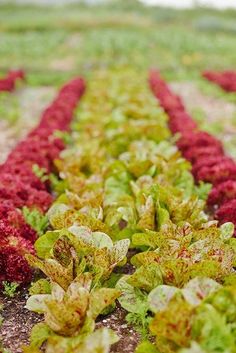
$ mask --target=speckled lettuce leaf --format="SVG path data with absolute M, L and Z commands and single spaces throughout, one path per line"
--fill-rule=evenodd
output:
M 103 280 L 107 280 L 114 267 L 126 261 L 126 255 L 128 251 L 130 243 L 130 239 L 123 239 L 113 243 L 110 237 L 106 234 L 102 232 L 92 232 L 89 228 L 85 227 L 81 227 L 74 225 L 69 228 L 69 232 L 68 236 L 69 242 L 74 248 L 77 254 L 79 254 L 82 256 L 86 255 L 86 262 L 92 272 L 94 268 L 98 270 L 100 269 Z
M 75 224 L 79 226 L 84 226 L 89 228 L 93 231 L 99 231 L 103 232 L 108 233 L 110 232 L 110 228 L 100 220 L 90 215 L 81 212 L 74 209 L 70 209 L 67 205 L 55 203 L 50 209 L 48 215 L 50 223 L 54 229 L 58 230 L 71 227 Z M 61 210 L 62 207 L 62 212 Z
M 184 199 L 182 193 L 177 192 L 175 188 L 171 185 L 167 188 L 159 187 L 158 198 L 158 208 L 160 207 L 164 209 L 167 209 L 170 216 L 171 221 L 176 224 L 181 224 L 181 222 L 187 222 L 195 227 L 199 227 L 203 223 L 207 221 L 207 217 L 204 212 L 205 202 L 201 200 L 199 200 L 197 196 L 191 196 L 190 198 Z
M 165 284 L 173 285 L 180 288 L 184 286 L 189 280 L 198 276 L 208 277 L 213 279 L 217 279 L 220 273 L 220 265 L 217 261 L 209 260 L 204 260 L 200 262 L 192 263 L 185 259 L 175 259 L 166 261 L 161 264 L 161 268 L 163 275 L 163 280 Z
M 149 293 L 152 289 L 163 283 L 162 276 L 162 272 L 161 274 L 160 267 L 156 264 L 151 264 L 148 266 L 142 266 L 135 271 L 134 274 L 130 275 L 127 279 L 127 283 L 131 285 L 136 288 L 138 288 L 145 291 Z
M 53 259 L 48 259 L 44 260 L 44 261 L 39 259 L 33 255 L 30 254 L 26 256 L 27 260 L 32 267 L 35 267 L 39 269 L 45 274 L 54 282 L 58 283 L 62 288 L 67 289 L 70 284 L 73 280 L 74 279 L 73 268 L 73 261 L 71 261 L 67 267 L 62 266 L 57 260 Z
M 60 235 L 60 231 L 47 231 L 46 233 L 36 240 L 35 244 L 34 244 L 37 254 L 39 257 L 44 259 L 50 257 L 50 253 L 53 246 L 56 241 L 59 237 Z
M 68 288 L 66 292 L 64 291 L 59 292 L 59 288 L 56 288 L 57 292 L 52 292 L 51 297 L 44 301 L 46 306 L 44 313 L 46 323 L 50 328 L 51 330 L 59 334 L 69 336 L 74 335 L 79 332 L 82 328 L 85 322 L 87 312 L 89 308 L 89 288 L 87 288 L 87 281 L 82 284 L 78 282 L 72 282 Z
M 188 282 L 182 289 L 176 287 L 165 285 L 159 285 L 149 293 L 148 300 L 149 306 L 151 310 L 155 313 L 166 309 L 170 301 L 174 296 L 178 295 L 185 299 L 190 305 L 194 306 L 198 306 L 202 301 L 210 296 L 221 288 L 221 285 L 215 281 L 209 278 L 203 277 L 196 277 Z
M 51 292 L 51 286 L 49 280 L 42 278 L 37 281 L 31 284 L 31 287 L 29 289 L 29 293 L 30 295 L 39 294 L 50 294 Z
M 182 296 L 176 295 L 170 300 L 168 305 L 166 309 L 156 313 L 154 318 L 151 322 L 150 327 L 151 333 L 157 336 L 156 344 L 158 349 L 158 340 L 166 340 L 177 346 L 181 347 L 185 347 L 189 345 L 191 338 L 191 325 L 193 314 L 193 309 L 191 305 L 186 302 Z
M 223 224 L 220 226 L 220 232 L 221 238 L 223 241 L 227 241 L 228 240 L 233 236 L 234 232 L 234 224 L 232 222 L 228 222 Z
M 180 289 L 172 286 L 164 285 L 159 285 L 149 293 L 148 298 L 148 302 L 150 310 L 155 313 L 162 311 L 167 309 L 169 303 L 172 298 L 177 295 L 182 295 Z
M 46 348 L 46 353 L 72 353 L 70 352 L 77 353 L 109 353 L 111 345 L 115 343 L 119 340 L 118 336 L 111 330 L 106 328 L 101 328 L 92 333 L 88 335 L 80 336 L 73 338 L 65 338 L 61 336 L 51 336 L 48 341 Z
M 51 294 L 36 294 L 31 296 L 30 296 L 25 306 L 27 310 L 33 311 L 39 313 L 43 313 L 45 312 L 47 307 L 45 303 L 46 300 L 51 298 Z
M 124 195 L 126 196 L 120 196 L 111 204 L 105 207 L 105 220 L 106 224 L 113 228 L 122 229 L 122 227 L 133 227 L 136 225 L 137 219 L 137 211 L 136 211 L 134 199 L 129 195 Z
M 202 348 L 209 352 L 234 352 L 236 344 L 235 333 L 232 326 L 227 324 L 225 316 L 220 314 L 212 305 L 208 304 L 201 304 L 197 309 L 194 318 L 192 326 L 192 338 L 200 344 Z
M 105 248 L 112 249 L 113 245 L 113 243 L 111 239 L 107 234 L 100 232 L 93 232 L 92 234 L 93 246 L 97 248 Z
M 235 285 L 225 287 L 221 287 L 216 291 L 206 298 L 206 302 L 211 304 L 216 310 L 226 316 L 228 322 L 235 322 L 236 320 L 236 285 L 234 284 Z
M 119 340 L 118 336 L 111 330 L 106 328 L 102 328 L 98 330 L 97 330 L 89 336 L 87 336 L 80 346 L 81 347 L 75 347 L 75 353 L 109 353 L 110 349 L 110 346 L 115 343 Z
M 144 251 L 146 252 L 142 252 L 135 255 L 131 258 L 131 264 L 135 266 L 135 267 L 139 267 L 143 265 L 146 266 L 156 262 L 159 262 L 160 258 L 160 256 L 157 252 L 153 251 Z
M 77 334 L 81 331 L 85 332 L 93 330 L 94 326 L 94 321 L 103 310 L 114 303 L 121 293 L 119 290 L 110 288 L 103 288 L 91 290 L 92 280 L 92 274 L 87 272 L 75 278 L 66 291 L 57 284 L 55 283 L 52 284 L 52 293 L 47 295 L 43 294 L 39 295 L 34 295 L 29 298 L 26 306 L 29 310 L 44 313 L 46 325 L 57 334 L 69 336 Z
M 64 213 L 66 213 L 66 211 L 70 210 L 70 207 L 68 205 L 61 203 L 54 203 L 50 208 L 47 213 L 48 218 L 51 225 L 54 226 L 54 222 L 56 222 L 57 217 L 62 216 L 63 216 Z
M 49 338 L 52 333 L 52 332 L 48 326 L 45 323 L 41 322 L 37 324 L 32 328 L 30 336 L 30 347 L 33 348 L 40 348 L 45 341 Z
M 213 280 L 209 278 L 203 277 L 196 277 L 188 282 L 184 287 L 182 290 L 183 295 L 188 302 L 194 306 L 199 305 L 201 302 L 203 300 L 211 294 L 218 290 L 221 286 L 220 284 Z
M 68 231 L 71 233 L 76 237 L 76 240 L 79 240 L 89 246 L 96 248 L 104 248 L 106 247 L 110 249 L 113 245 L 113 243 L 111 239 L 106 233 L 100 232 L 93 232 L 87 227 L 74 225 L 70 227 L 69 226 Z
M 117 281 L 116 288 L 122 292 L 122 294 L 119 298 L 118 300 L 120 304 L 123 308 L 129 312 L 134 313 L 146 312 L 148 308 L 147 301 L 147 294 L 146 294 L 138 288 L 136 288 L 129 284 L 127 281 L 129 277 L 128 275 L 124 275 L 118 282 Z
M 147 229 L 154 230 L 155 228 L 155 203 L 153 198 L 152 195 L 146 195 L 142 192 L 137 199 L 137 207 L 139 215 L 139 220 L 137 224 L 137 227 L 141 229 Z
M 93 255 L 93 256 L 88 259 L 88 263 L 91 269 L 94 267 L 99 268 L 101 269 L 102 273 L 102 279 L 106 281 L 109 277 L 114 268 L 121 263 L 121 262 L 126 261 L 126 256 L 128 249 L 129 245 L 129 241 L 127 241 L 127 238 L 116 243 L 112 248 L 112 249 L 103 248 L 99 249 L 96 249 Z
M 95 290 L 91 293 L 90 298 L 90 307 L 88 315 L 94 320 L 96 319 L 98 315 L 102 313 L 104 309 L 114 303 L 115 300 L 121 295 L 121 291 L 117 289 L 109 288 L 101 288 L 96 290 Z
M 130 244 L 130 240 L 128 239 L 123 239 L 121 240 L 116 242 L 110 250 L 109 249 L 110 255 L 110 260 L 112 264 L 117 264 L 124 260 L 125 256 L 126 257 L 129 247 Z

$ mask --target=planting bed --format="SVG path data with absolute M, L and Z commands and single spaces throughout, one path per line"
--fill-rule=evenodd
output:
M 232 71 L 228 70 L 230 71 L 217 72 L 211 71 L 207 71 L 203 72 L 203 77 L 212 82 L 218 85 L 224 90 L 227 92 L 236 92 L 236 72 L 234 71 Z
M 85 87 L 83 79 L 74 79 L 63 87 L 50 107 L 44 111 L 39 125 L 12 152 L 0 170 L 1 192 L 1 255 L 0 259 L 2 291 L 9 294 L 13 288 L 12 282 L 17 283 L 21 294 L 12 299 L 4 299 L 2 333 L 3 345 L 14 352 L 35 353 L 108 353 L 148 353 L 202 353 L 235 352 L 236 295 L 236 242 L 234 227 L 236 223 L 236 166 L 233 160 L 225 155 L 221 142 L 211 135 L 201 131 L 186 110 L 181 99 L 173 93 L 158 72 L 153 71 L 149 77 L 150 89 L 146 77 L 132 69 L 95 71 L 86 84 L 87 88 L 71 124 L 73 114 Z M 28 340 L 28 331 L 36 323 Z M 160 105 L 152 94 L 151 88 Z

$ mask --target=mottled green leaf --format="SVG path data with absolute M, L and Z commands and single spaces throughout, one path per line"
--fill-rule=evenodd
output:
M 166 285 L 160 285 L 154 289 L 149 293 L 148 298 L 148 302 L 150 310 L 155 313 L 165 310 L 167 308 L 170 301 L 175 295 L 181 295 L 181 290 L 175 287 Z
M 138 288 L 147 292 L 149 292 L 154 288 L 163 283 L 161 270 L 160 269 L 159 265 L 155 264 L 151 264 L 147 266 L 142 266 L 136 270 L 134 274 L 133 274 L 127 279 L 127 283 L 131 284 L 134 287 Z

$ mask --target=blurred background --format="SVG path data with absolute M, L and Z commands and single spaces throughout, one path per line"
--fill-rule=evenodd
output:
M 131 0 L 112 0 L 108 1 L 94 0 L 83 1 L 53 0 L 18 0 L 16 1 L 0 1 L 0 72 L 4 73 L 9 68 L 22 68 L 26 70 L 29 85 L 57 85 L 73 75 L 79 73 L 88 74 L 91 70 L 101 67 L 119 67 L 131 64 L 139 70 L 145 70 L 154 66 L 160 68 L 168 79 L 177 80 L 193 79 L 199 77 L 199 71 L 210 68 L 215 69 L 235 68 L 236 59 L 235 42 L 236 34 L 236 10 L 231 9 L 236 6 L 236 0 L 145 0 L 141 1 Z M 218 7 L 224 7 L 219 12 Z
M 43 110 L 52 100 L 61 84 L 75 76 L 93 77 L 94 69 L 124 69 L 128 66 L 132 66 L 133 70 L 147 75 L 149 69 L 154 67 L 160 70 L 163 76 L 183 99 L 188 110 L 197 121 L 202 129 L 215 135 L 223 141 L 228 153 L 236 157 L 236 95 L 227 93 L 202 78 L 201 74 L 203 70 L 213 70 L 236 69 L 236 0 L 89 0 L 85 1 L 71 0 L 27 0 L 7 1 L 0 0 L 0 76 L 4 77 L 9 69 L 23 69 L 26 74 L 26 83 L 22 81 L 12 94 L 0 92 L 0 163 L 4 161 L 15 144 L 26 135 L 31 128 L 35 126 Z

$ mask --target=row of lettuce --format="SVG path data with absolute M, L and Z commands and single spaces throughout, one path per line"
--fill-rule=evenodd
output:
M 31 281 L 32 275 L 32 271 L 24 257 L 25 253 L 34 253 L 34 243 L 37 238 L 39 233 L 47 226 L 47 219 L 43 214 L 49 207 L 53 200 L 50 190 L 49 179 L 41 177 L 41 170 L 48 174 L 54 170 L 53 160 L 58 157 L 64 146 L 62 139 L 55 136 L 55 131 L 68 131 L 75 107 L 84 90 L 84 83 L 82 79 L 78 78 L 70 82 L 63 87 L 53 102 L 43 113 L 37 127 L 29 133 L 27 137 L 16 146 L 9 155 L 5 163 L 0 166 L 0 279 L 1 287 L 7 282 L 27 283 Z
M 6 76 L 0 79 L 0 92 L 10 92 L 14 91 L 17 85 L 17 82 L 26 80 L 25 79 L 25 74 L 23 70 L 12 70 L 8 72 Z
M 44 315 L 44 321 L 33 327 L 29 346 L 22 348 L 25 353 L 40 353 L 42 346 L 46 353 L 107 353 L 119 337 L 107 327 L 97 328 L 96 317 L 117 312 L 117 301 L 127 312 L 127 321 L 140 333 L 142 341 L 137 348 L 136 353 L 166 353 L 179 352 L 183 353 L 236 352 L 236 274 L 234 269 L 236 262 L 236 242 L 233 223 L 225 223 L 220 226 L 205 213 L 205 202 L 212 185 L 200 181 L 196 186 L 189 161 L 183 157 L 176 146 L 176 141 L 186 157 L 187 143 L 193 142 L 196 151 L 200 141 L 215 142 L 208 147 L 221 152 L 221 145 L 208 135 L 198 132 L 194 135 L 195 126 L 191 119 L 170 116 L 169 127 L 167 117 L 157 103 L 148 88 L 145 78 L 129 69 L 125 71 L 101 72 L 94 73 L 88 85 L 88 91 L 83 99 L 72 127 L 73 132 L 67 139 L 68 145 L 54 161 L 54 165 L 60 177 L 53 190 L 57 197 L 47 213 L 50 229 L 35 241 L 36 254 L 25 255 L 29 264 L 47 275 L 32 284 L 26 308 Z M 166 95 L 167 90 L 157 73 L 151 73 L 151 86 L 165 110 L 164 100 L 172 108 L 181 103 L 178 97 Z M 193 136 L 189 140 L 186 134 L 179 140 L 170 133 L 187 127 Z
M 221 87 L 224 91 L 229 92 L 236 92 L 236 71 L 230 70 L 225 71 L 220 72 L 214 71 L 207 71 L 203 72 L 202 76 L 206 79 L 212 82 Z
M 196 182 L 202 181 L 211 183 L 213 187 L 208 197 L 207 204 L 211 207 L 215 217 L 222 224 L 229 220 L 236 225 L 236 162 L 225 154 L 222 144 L 218 139 L 207 133 L 200 130 L 196 123 L 186 111 L 181 98 L 172 92 L 165 81 L 160 77 L 159 73 L 154 71 L 150 75 L 150 85 L 153 92 L 160 102 L 161 105 L 169 117 L 169 126 L 172 133 L 181 133 L 181 136 L 176 144 L 185 158 L 191 162 L 192 166 L 192 172 Z

